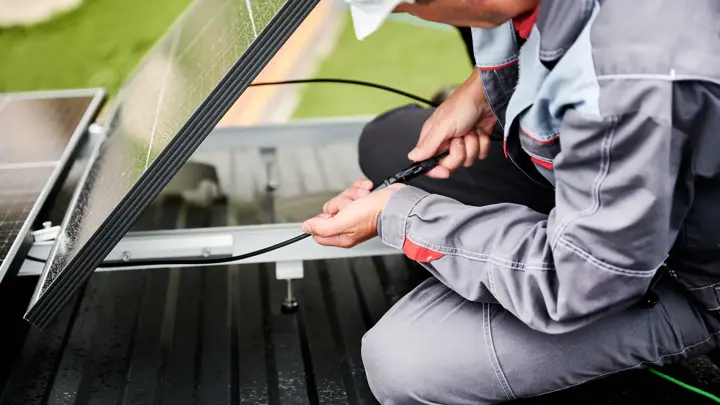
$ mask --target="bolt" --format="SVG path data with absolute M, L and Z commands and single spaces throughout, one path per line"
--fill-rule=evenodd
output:
M 281 306 L 281 312 L 286 314 L 290 314 L 296 312 L 299 306 L 299 305 L 293 294 L 292 286 L 292 282 L 289 278 L 287 281 L 287 294 Z
M 129 251 L 125 251 L 122 253 L 121 260 L 125 262 L 126 262 L 130 261 L 131 257 L 131 253 Z
M 103 126 L 96 123 L 92 123 L 88 128 L 89 132 L 93 134 L 101 134 L 103 131 Z
M 206 258 L 211 256 L 211 250 L 208 248 L 204 248 L 202 251 L 202 256 Z
M 52 227 L 52 225 L 51 221 L 46 221 L 42 223 L 42 225 L 44 229 L 48 229 Z

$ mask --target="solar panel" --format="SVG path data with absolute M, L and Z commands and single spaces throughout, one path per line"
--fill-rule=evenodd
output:
M 32 225 L 44 203 L 68 167 L 72 156 L 84 136 L 86 127 L 94 118 L 104 98 L 103 92 L 98 90 L 38 92 L 10 94 L 0 94 L 0 281 L 19 262 L 15 259 L 19 256 L 24 257 L 23 247 L 29 248 L 28 238 Z
M 123 86 L 114 105 L 106 126 L 107 139 L 94 154 L 94 162 L 86 174 L 83 187 L 79 188 L 62 226 L 61 234 L 51 253 L 25 318 L 38 328 L 46 326 L 82 285 L 194 151 L 222 117 L 320 0 L 197 0 L 183 15 L 145 58 Z

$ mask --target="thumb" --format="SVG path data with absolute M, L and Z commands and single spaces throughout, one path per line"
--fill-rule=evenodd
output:
M 302 225 L 302 229 L 305 233 L 317 236 L 328 237 L 335 235 L 342 232 L 342 223 L 334 217 L 325 215 L 320 215 L 305 221 Z
M 436 130 L 428 133 L 425 136 L 421 137 L 416 146 L 408 155 L 409 159 L 415 162 L 431 158 L 431 157 L 435 156 L 441 147 L 446 142 L 449 137 L 446 133 L 446 131 L 440 131 Z

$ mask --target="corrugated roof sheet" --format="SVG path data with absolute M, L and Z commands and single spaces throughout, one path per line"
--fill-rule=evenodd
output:
M 402 257 L 388 257 L 306 262 L 305 278 L 293 283 L 301 307 L 296 314 L 282 314 L 280 308 L 287 286 L 274 278 L 273 265 L 248 265 L 208 268 L 125 271 L 96 273 L 81 296 L 44 335 L 31 330 L 23 342 L 17 340 L 19 358 L 11 367 L 8 360 L 0 364 L 0 372 L 7 372 L 1 404 L 200 404 L 376 404 L 365 378 L 360 355 L 361 335 L 400 297 L 423 277 L 421 270 L 412 271 Z M 700 404 L 700 398 L 648 374 L 638 371 L 526 402 L 535 404 L 569 401 L 587 403 L 676 403 L 681 400 Z M 142 227 L 157 227 L 221 225 L 226 222 L 228 206 L 220 204 L 208 209 L 189 206 L 171 197 L 155 210 L 146 213 Z M 5 304 L 4 317 L 21 314 L 24 307 L 18 298 L 32 291 L 32 280 L 27 278 L 14 284 L 12 294 L 6 291 L 1 298 L 15 297 L 15 309 Z M 23 337 L 16 323 L 4 337 Z M 3 348 L 13 350 L 9 339 Z

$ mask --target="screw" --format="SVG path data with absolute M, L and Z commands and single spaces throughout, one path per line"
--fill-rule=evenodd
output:
M 292 282 L 289 278 L 287 281 L 287 294 L 281 306 L 281 312 L 287 314 L 295 313 L 299 307 L 298 303 L 293 294 L 292 286 Z
M 129 251 L 125 251 L 122 253 L 121 260 L 125 262 L 126 262 L 130 261 L 131 257 L 131 253 Z
M 208 248 L 204 248 L 202 251 L 202 256 L 206 258 L 211 256 L 211 250 Z
M 51 221 L 46 221 L 42 223 L 42 225 L 44 229 L 48 229 L 52 227 L 52 225 Z

